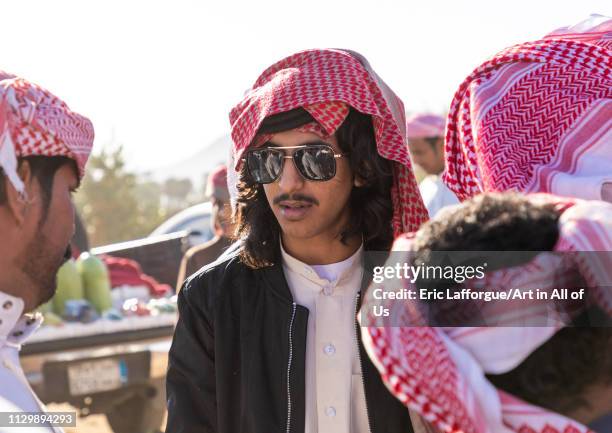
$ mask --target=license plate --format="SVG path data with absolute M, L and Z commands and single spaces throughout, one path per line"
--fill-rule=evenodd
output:
M 113 359 L 107 359 L 96 361 L 90 361 L 68 366 L 68 377 L 70 394 L 75 396 L 98 392 L 108 391 L 120 388 L 123 384 L 127 382 L 127 367 L 124 361 Z

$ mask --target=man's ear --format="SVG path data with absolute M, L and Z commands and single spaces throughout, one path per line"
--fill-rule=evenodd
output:
M 32 203 L 31 198 L 34 194 L 33 183 L 34 185 L 30 163 L 26 160 L 21 162 L 17 170 L 17 174 L 24 184 L 24 194 L 19 193 L 8 179 L 9 178 L 5 178 L 5 184 L 8 209 L 18 225 L 24 225 L 28 212 L 32 211 Z
M 358 188 L 366 186 L 368 184 L 367 180 L 362 177 L 356 173 L 365 173 L 366 177 L 372 175 L 373 168 L 371 163 L 367 160 L 362 160 L 359 165 L 359 169 L 354 171 L 354 186 Z

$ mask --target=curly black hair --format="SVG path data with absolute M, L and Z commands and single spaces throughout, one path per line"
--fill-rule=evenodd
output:
M 392 217 L 393 211 L 391 192 L 393 181 L 392 162 L 380 156 L 377 151 L 373 126 L 371 117 L 351 108 L 347 117 L 336 133 L 337 140 L 342 151 L 349 154 L 348 158 L 353 175 L 363 181 L 363 186 L 354 187 L 350 195 L 348 205 L 351 211 L 349 223 L 340 235 L 342 243 L 355 234 L 362 234 L 365 250 L 389 250 L 393 241 Z M 238 189 L 237 204 L 234 216 L 236 227 L 235 237 L 244 241 L 240 255 L 242 262 L 253 268 L 258 268 L 271 265 L 278 259 L 279 247 L 280 226 L 269 205 L 262 185 L 253 182 L 244 164 L 237 185 Z M 289 130 L 315 120 L 302 107 L 293 110 L 266 118 L 258 132 L 263 133 L 274 133 Z
M 488 193 L 482 194 L 462 203 L 459 208 L 450 213 L 445 213 L 443 218 L 436 218 L 429 221 L 420 228 L 416 236 L 415 246 L 420 256 L 429 251 L 548 251 L 553 249 L 559 236 L 558 225 L 559 213 L 553 205 L 536 205 L 521 195 L 514 193 Z
M 612 384 L 612 320 L 596 307 L 591 307 L 536 350 L 518 366 L 507 373 L 487 376 L 494 385 L 528 402 L 561 413 L 566 413 L 590 405 L 584 397 L 586 389 L 595 384 Z M 558 221 L 560 214 L 552 205 L 535 204 L 522 195 L 514 193 L 498 194 L 483 194 L 465 202 L 456 210 L 428 222 L 421 227 L 415 239 L 416 260 L 426 263 L 433 251 L 530 251 L 534 253 L 552 250 L 559 238 Z M 589 327 L 589 320 L 598 315 L 596 323 L 610 326 Z M 528 259 L 531 255 L 521 255 L 522 260 Z M 505 266 L 514 266 L 521 263 L 513 263 Z

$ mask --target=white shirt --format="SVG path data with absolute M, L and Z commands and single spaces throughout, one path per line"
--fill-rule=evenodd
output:
M 358 352 L 356 329 L 356 304 L 363 273 L 363 246 L 347 260 L 334 264 L 310 266 L 289 255 L 281 246 L 284 273 L 295 302 L 309 309 L 306 349 L 305 375 L 306 381 L 305 418 L 305 433 L 369 433 L 366 404 Z
M 457 198 L 454 194 L 443 182 L 440 175 L 429 175 L 423 179 L 419 185 L 420 192 L 425 206 L 427 208 L 430 218 L 434 218 L 439 211 L 443 208 L 450 205 L 458 204 L 459 202 Z
M 37 330 L 42 322 L 42 315 L 23 315 L 24 303 L 22 299 L 0 292 L 0 412 L 44 412 L 45 408 L 31 388 L 20 365 L 19 352 L 24 341 Z M 41 427 L 6 427 L 0 426 L 0 433 L 49 433 L 62 433 L 61 428 Z

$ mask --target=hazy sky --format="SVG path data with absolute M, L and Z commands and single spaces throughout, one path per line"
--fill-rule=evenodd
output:
M 183 0 L 163 1 L 110 0 L 97 1 L 40 0 L 0 0 L 0 68 L 21 75 L 46 87 L 68 102 L 71 107 L 92 119 L 96 130 L 95 150 L 112 143 L 123 144 L 130 166 L 140 170 L 153 169 L 188 157 L 216 138 L 228 132 L 227 113 L 266 66 L 295 51 L 315 47 L 351 48 L 365 55 L 378 73 L 404 101 L 407 111 L 427 110 L 441 112 L 446 109 L 457 86 L 481 61 L 508 45 L 540 37 L 556 28 L 578 22 L 593 12 L 612 16 L 612 3 L 608 0 L 520 0 L 388 1 L 384 0 L 352 1 L 317 0 L 293 2 L 288 0 L 231 2 Z

